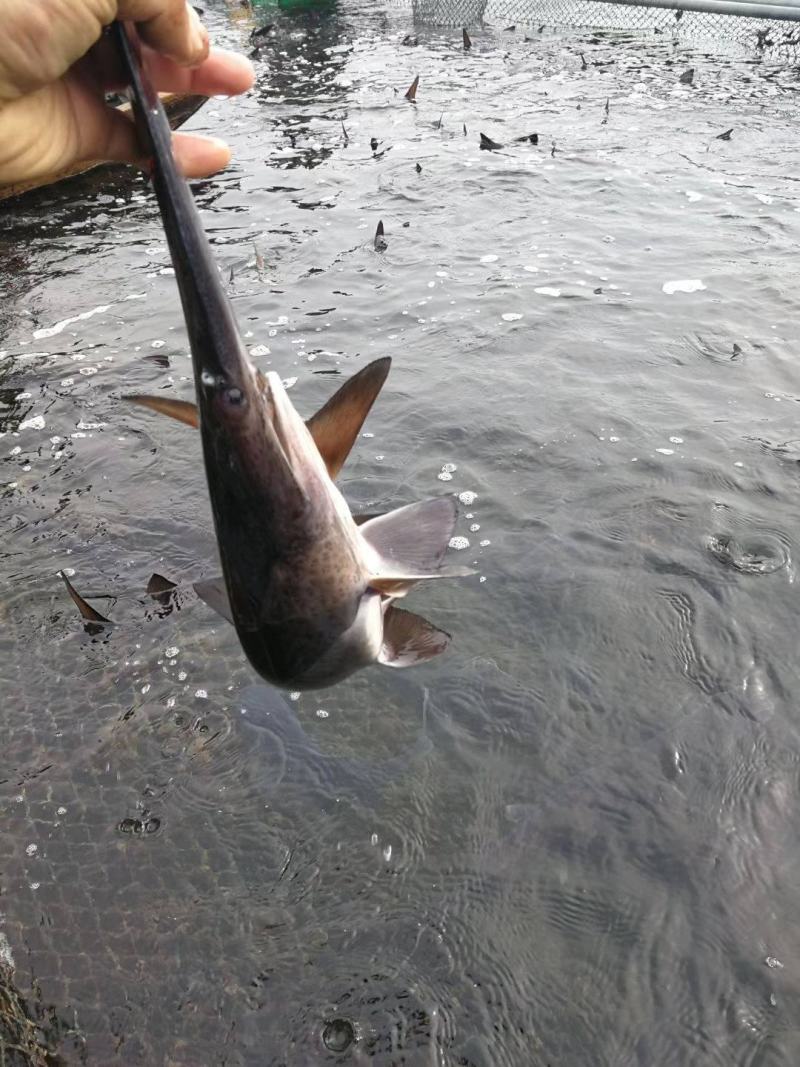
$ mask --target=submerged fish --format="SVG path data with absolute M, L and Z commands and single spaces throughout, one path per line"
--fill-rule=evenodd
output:
M 115 23 L 115 32 L 134 96 L 136 117 L 143 146 L 154 157 L 153 180 L 175 269 L 191 344 L 206 474 L 224 578 L 196 586 L 206 601 L 233 624 L 250 663 L 263 677 L 277 685 L 296 689 L 326 687 L 374 661 L 401 668 L 434 657 L 448 645 L 449 636 L 422 618 L 392 605 L 420 580 L 468 574 L 470 569 L 442 565 L 457 514 L 454 498 L 437 498 L 406 506 L 357 526 L 345 501 L 334 484 L 316 441 L 292 404 L 276 372 L 258 373 L 244 347 L 186 181 L 179 175 L 172 156 L 170 135 L 154 91 L 143 79 L 126 30 Z

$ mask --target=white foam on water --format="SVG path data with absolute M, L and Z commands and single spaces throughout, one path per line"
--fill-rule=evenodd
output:
M 551 287 L 544 286 L 546 287 L 541 287 L 535 288 L 534 292 L 540 295 L 554 297 L 561 297 L 561 290 Z
M 462 550 L 469 547 L 470 543 L 468 538 L 461 536 L 453 536 L 449 542 L 449 547 L 455 550 Z
M 21 430 L 30 428 L 31 429 L 44 429 L 45 425 L 45 420 L 43 415 L 37 415 L 20 423 L 19 428 Z
M 498 261 L 499 256 L 494 254 L 488 254 L 481 257 L 480 260 L 481 263 L 492 263 Z
M 683 444 L 685 440 L 681 437 L 675 436 L 670 436 L 669 441 L 675 444 Z
M 666 455 L 673 455 L 675 450 L 661 447 L 663 448 L 656 448 L 655 451 L 661 454 Z
M 510 322 L 519 320 L 523 317 L 521 313 L 517 313 L 507 312 L 508 313 L 503 313 L 501 317 L 505 321 Z
M 477 498 L 477 493 L 468 490 L 460 493 L 458 498 L 461 503 L 467 506 L 472 505 Z
M 258 357 L 270 354 L 270 349 L 266 345 L 260 344 L 250 348 L 249 353 L 252 357 Z
M 668 295 L 673 295 L 676 293 L 691 293 L 703 290 L 707 288 L 701 279 L 679 279 L 678 280 L 668 281 L 662 285 L 662 291 Z
M 101 314 L 107 312 L 112 305 L 100 305 L 76 316 L 72 316 L 58 322 L 52 326 L 39 329 L 33 332 L 33 339 L 40 339 L 52 337 L 60 333 L 68 326 L 78 322 L 88 319 L 97 314 Z

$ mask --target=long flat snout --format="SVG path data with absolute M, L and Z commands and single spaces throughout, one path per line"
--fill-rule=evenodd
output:
M 157 92 L 142 74 L 136 53 L 139 43 L 120 22 L 115 22 L 111 29 L 117 44 L 134 99 L 133 110 L 139 137 L 143 147 L 153 158 L 152 178 L 175 271 L 192 351 L 197 392 L 201 402 L 208 389 L 241 388 L 241 375 L 250 363 L 237 329 L 230 303 L 221 283 L 188 183 L 178 171 L 172 152 L 170 128 Z

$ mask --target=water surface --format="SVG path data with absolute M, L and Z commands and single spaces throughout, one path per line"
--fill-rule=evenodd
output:
M 448 655 L 417 671 L 367 670 L 336 688 L 279 704 L 255 684 L 232 632 L 187 590 L 163 618 L 141 602 L 149 574 L 159 570 L 185 589 L 217 568 L 197 434 L 120 401 L 128 390 L 193 395 L 187 342 L 157 210 L 144 182 L 102 177 L 61 186 L 3 210 L 0 226 L 0 477 L 3 567 L 0 948 L 14 956 L 17 984 L 60 1021 L 65 1061 L 104 1064 L 347 1064 L 515 1067 L 796 1065 L 800 1056 L 800 991 L 796 539 L 800 461 L 797 295 L 800 276 L 796 73 L 767 55 L 708 53 L 671 35 L 476 29 L 467 55 L 459 32 L 415 25 L 407 12 L 347 2 L 321 16 L 276 14 L 248 97 L 208 103 L 190 125 L 231 138 L 237 158 L 226 174 L 194 186 L 198 205 L 256 364 L 279 371 L 305 415 L 369 359 L 391 354 L 394 368 L 341 479 L 353 507 L 378 511 L 445 491 L 465 494 L 453 560 L 476 565 L 476 578 L 415 591 L 410 606 L 455 635 Z M 85 635 L 55 573 L 62 567 L 119 625 L 108 635 Z M 218 35 L 244 49 L 254 22 L 216 2 L 207 14 Z M 389 246 L 376 254 L 371 237 L 382 218 Z M 480 131 L 507 148 L 481 152 Z M 417 106 L 402 95 L 419 73 Z M 535 131 L 539 145 L 507 143 Z

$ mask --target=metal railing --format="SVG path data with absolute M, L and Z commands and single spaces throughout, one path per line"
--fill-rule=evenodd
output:
M 454 26 L 468 26 L 483 22 L 507 22 L 550 27 L 583 27 L 600 29 L 645 31 L 661 33 L 669 31 L 681 36 L 710 39 L 726 45 L 732 44 L 760 51 L 786 49 L 796 52 L 800 45 L 800 0 L 638 0 L 412 0 L 414 18 L 422 22 Z

